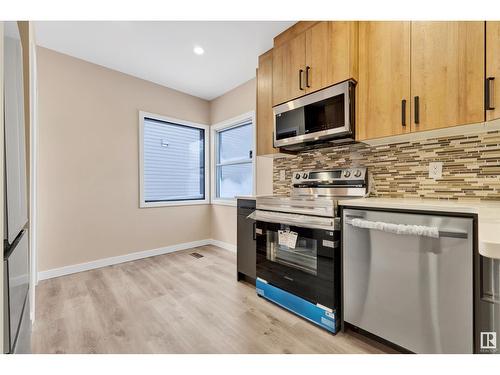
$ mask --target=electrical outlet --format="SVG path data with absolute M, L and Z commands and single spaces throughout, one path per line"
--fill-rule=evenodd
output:
M 432 162 L 430 163 L 429 164 L 429 178 L 435 179 L 439 179 L 442 178 L 442 169 L 443 163 L 441 162 Z
M 285 170 L 280 170 L 280 176 L 279 174 L 280 181 L 285 181 L 286 177 L 286 175 Z

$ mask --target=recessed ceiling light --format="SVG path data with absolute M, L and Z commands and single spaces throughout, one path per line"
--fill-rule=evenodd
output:
M 204 49 L 200 46 L 196 46 L 193 48 L 193 52 L 198 55 L 203 55 L 204 53 Z

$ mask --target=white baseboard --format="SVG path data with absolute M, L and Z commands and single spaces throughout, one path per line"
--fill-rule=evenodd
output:
M 228 243 L 213 239 L 210 239 L 210 244 L 227 250 L 232 252 L 236 253 L 237 246 L 232 244 Z
M 155 249 L 137 252 L 113 257 L 105 258 L 89 262 L 72 265 L 38 272 L 38 280 L 44 280 L 85 271 L 122 263 L 145 258 L 165 254 L 188 249 L 200 246 L 211 245 L 217 246 L 236 253 L 236 246 L 228 243 L 212 239 L 205 239 L 202 240 L 178 244 Z

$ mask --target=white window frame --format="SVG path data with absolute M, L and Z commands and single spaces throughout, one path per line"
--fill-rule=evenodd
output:
M 173 206 L 198 205 L 210 204 L 210 172 L 209 168 L 210 162 L 210 127 L 206 125 L 178 119 L 144 111 L 139 111 L 139 173 L 140 189 L 139 204 L 140 208 Z M 204 199 L 194 200 L 173 201 L 153 202 L 145 202 L 144 195 L 144 156 L 143 152 L 144 146 L 144 120 L 146 117 L 166 122 L 202 129 L 205 131 L 204 136 L 204 164 L 205 171 L 204 175 L 205 189 Z
M 217 205 L 236 206 L 236 198 L 232 199 L 216 198 L 216 169 L 217 133 L 221 131 L 240 126 L 242 123 L 250 121 L 252 122 L 253 132 L 252 163 L 252 195 L 254 195 L 256 190 L 256 151 L 255 153 L 256 145 L 256 134 L 255 111 L 251 111 L 218 123 L 211 126 L 211 135 L 210 139 L 211 147 L 210 169 L 211 181 L 211 203 Z

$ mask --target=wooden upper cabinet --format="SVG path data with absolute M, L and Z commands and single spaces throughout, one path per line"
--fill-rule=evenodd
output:
M 273 66 L 273 105 L 277 105 L 348 79 L 357 78 L 358 34 L 358 22 L 338 21 L 331 21 L 313 22 L 300 22 L 274 39 Z
M 486 21 L 486 77 L 489 81 L 487 82 L 490 95 L 489 103 L 486 103 L 489 108 L 495 108 L 486 110 L 486 119 L 489 120 L 500 118 L 500 21 Z
M 484 44 L 484 22 L 464 22 L 412 22 L 411 29 L 411 84 L 412 98 L 411 102 L 412 116 L 412 131 L 419 131 L 480 122 L 485 120 L 484 103 Z
M 402 134 L 410 131 L 410 22 L 359 22 L 359 81 L 357 87 L 357 106 L 358 116 L 356 124 L 356 140 L 364 140 Z
M 351 78 L 357 79 L 358 31 L 358 22 L 325 21 L 319 22 L 306 31 L 306 92 L 313 92 Z
M 273 106 L 301 96 L 305 94 L 304 72 L 305 70 L 305 33 L 301 33 L 289 41 L 273 48 Z
M 256 117 L 257 123 L 257 155 L 259 156 L 273 154 L 279 151 L 273 147 L 273 125 L 272 96 L 273 53 L 274 51 L 270 50 L 259 57 L 259 63 L 257 71 L 257 113 Z

